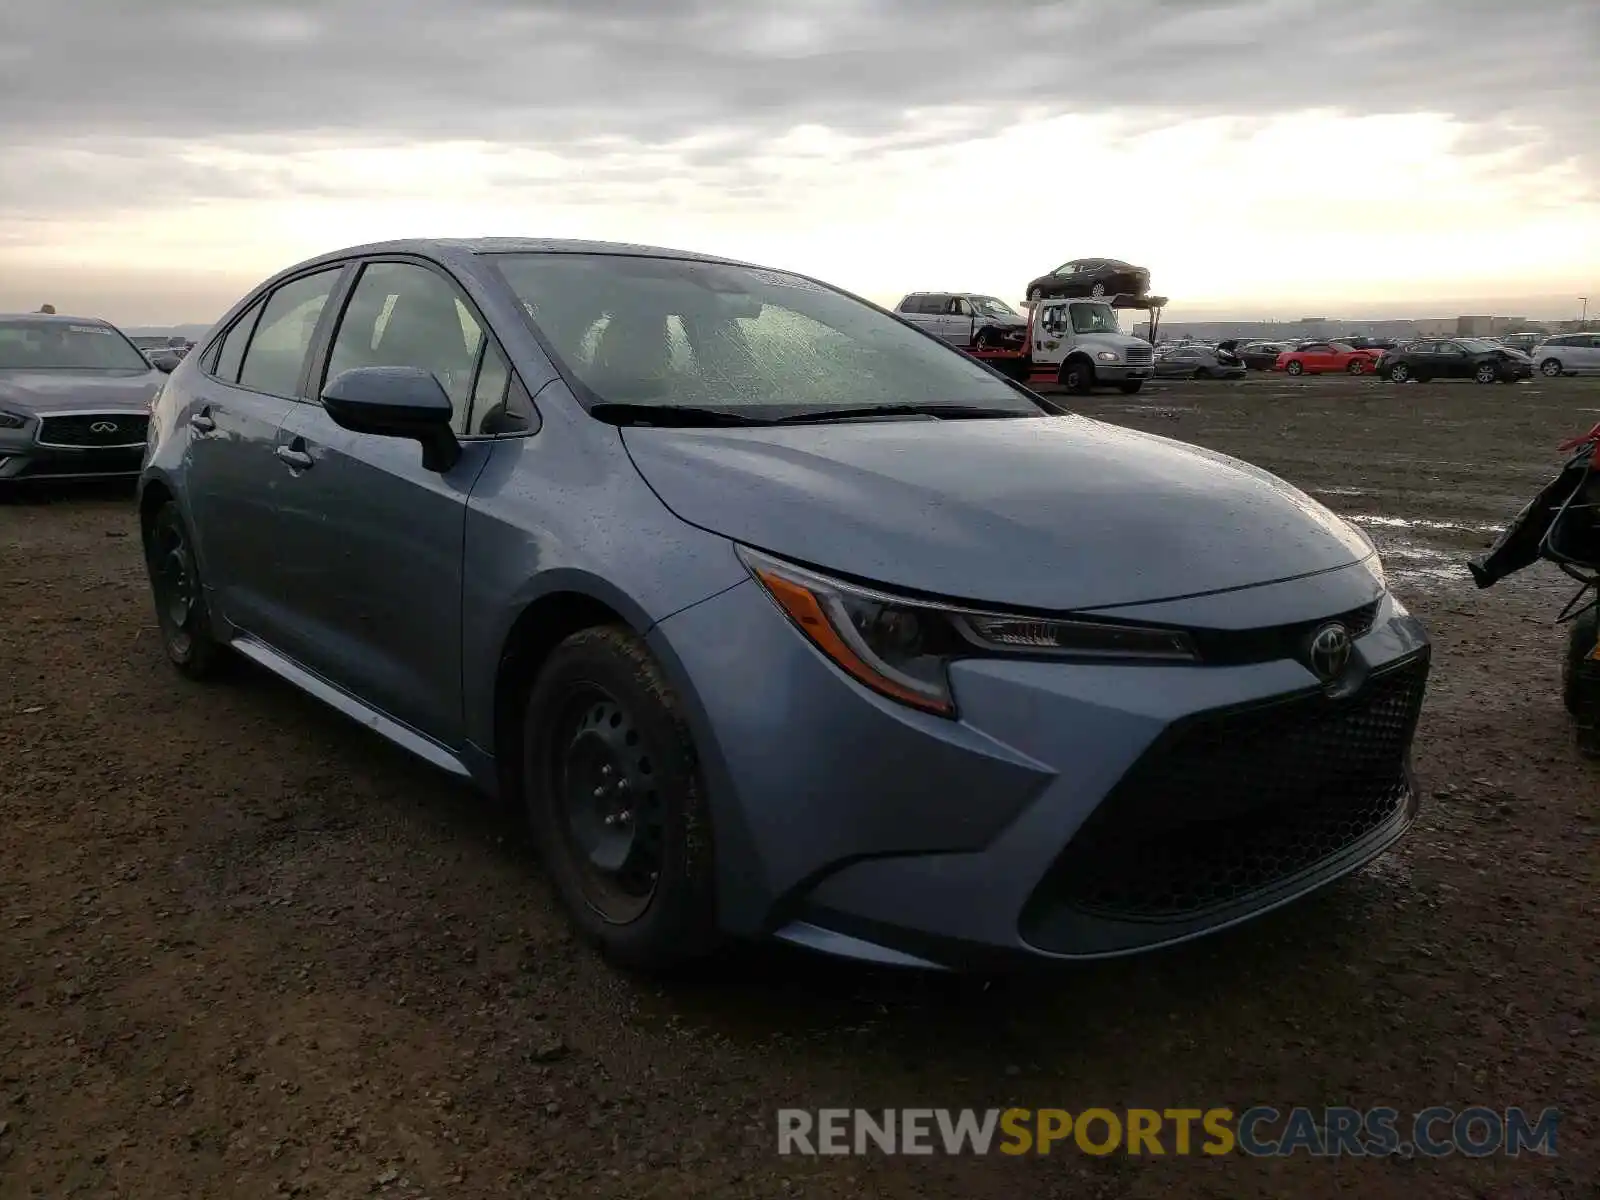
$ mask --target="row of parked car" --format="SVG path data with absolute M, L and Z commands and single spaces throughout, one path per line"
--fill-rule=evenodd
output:
M 1372 374 L 1397 382 L 1443 378 L 1471 378 L 1483 382 L 1512 382 L 1539 374 L 1550 378 L 1600 372 L 1600 334 L 1579 332 L 1548 336 L 1528 351 L 1505 339 L 1481 337 L 1415 338 L 1399 342 L 1365 338 L 1297 342 L 1269 341 L 1179 342 L 1157 346 L 1156 376 L 1163 377 L 1226 378 L 1242 376 L 1247 370 L 1274 370 L 1293 375 L 1340 373 L 1355 375 Z

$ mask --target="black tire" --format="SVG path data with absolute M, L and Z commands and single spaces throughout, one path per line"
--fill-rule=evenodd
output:
M 1035 287 L 1029 290 L 1029 299 L 1035 302 L 1040 301 L 1044 298 L 1042 288 Z
M 176 669 L 191 679 L 204 679 L 216 675 L 227 660 L 226 648 L 214 638 L 206 602 L 206 596 L 188 527 L 177 504 L 169 499 L 158 508 L 142 529 L 146 565 L 166 656 Z
M 1347 373 L 1353 376 L 1358 376 L 1366 373 L 1367 365 L 1365 359 L 1355 358 L 1350 361 L 1347 365 Z
M 1500 377 L 1500 371 L 1491 363 L 1485 363 L 1477 366 L 1474 370 L 1474 380 L 1480 384 L 1492 384 L 1498 381 Z
M 1071 394 L 1083 395 L 1091 392 L 1094 386 L 1095 376 L 1093 365 L 1086 359 L 1079 357 L 1073 357 L 1064 361 L 1058 372 L 1058 384 Z
M 1204 380 L 1210 377 L 1209 371 L 1202 367 L 1197 367 L 1194 371 L 1191 377 L 1195 380 Z
M 668 971 L 702 958 L 718 946 L 711 823 L 692 740 L 675 696 L 643 642 L 629 629 L 607 625 L 572 634 L 553 651 L 531 688 L 523 729 L 524 803 L 541 859 L 580 933 L 619 966 L 651 974 Z
M 1119 390 L 1122 394 L 1129 395 L 1138 393 L 1142 388 L 1144 380 L 1126 380 L 1119 384 Z
M 1412 376 L 1410 370 L 1406 363 L 1396 363 L 1388 369 L 1388 378 L 1392 383 L 1403 384 Z
M 1299 360 L 1290 360 L 1286 365 L 1285 369 L 1288 374 L 1296 376 L 1301 376 L 1304 372 L 1304 364 Z
M 1094 299 L 1103 299 L 1107 293 L 1106 285 L 1102 282 L 1096 282 L 1090 287 L 1089 296 Z
M 1539 370 L 1546 378 L 1556 378 L 1561 376 L 1564 372 L 1562 363 L 1557 358 L 1548 358 L 1540 363 Z
M 1600 665 L 1590 666 L 1589 656 L 1600 639 L 1600 612 L 1591 608 L 1571 623 L 1563 673 L 1563 698 L 1567 712 L 1576 715 L 1580 707 L 1582 684 L 1585 671 L 1600 673 Z

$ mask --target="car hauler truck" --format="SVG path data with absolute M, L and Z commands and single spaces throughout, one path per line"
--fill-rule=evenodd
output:
M 1032 303 L 1024 340 L 1020 346 L 970 346 L 967 352 L 1017 380 L 1040 386 L 1056 386 L 1081 395 L 1099 387 L 1115 387 L 1127 394 L 1137 393 L 1154 372 L 1154 342 L 1165 297 L 1117 296 L 1110 299 L 1056 298 Z M 1121 332 L 1116 314 L 1117 309 L 1141 309 L 1149 312 L 1150 341 Z

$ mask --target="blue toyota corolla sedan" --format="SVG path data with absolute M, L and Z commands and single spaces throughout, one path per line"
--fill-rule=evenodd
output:
M 1426 632 L 1393 595 L 1366 537 L 1276 477 L 1224 455 L 1068 414 L 880 308 L 811 278 L 722 259 L 632 245 L 500 239 L 396 242 L 337 251 L 284 271 L 245 296 L 174 371 L 153 404 L 138 509 L 165 651 L 180 671 L 199 678 L 237 655 L 255 661 L 440 768 L 524 805 L 543 859 L 577 926 L 622 965 L 655 970 L 706 954 L 727 939 L 769 937 L 871 962 L 946 968 L 1118 955 L 1183 941 L 1275 908 L 1363 865 L 1401 836 L 1416 815 L 1409 756 L 1430 662 Z

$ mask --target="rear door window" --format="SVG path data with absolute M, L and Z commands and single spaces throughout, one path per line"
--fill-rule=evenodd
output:
M 211 374 L 222 382 L 237 383 L 248 342 L 262 311 L 263 303 L 259 301 L 238 319 L 224 336 L 216 353 Z
M 292 399 L 297 397 L 302 370 L 321 314 L 343 270 L 342 265 L 292 280 L 278 287 L 267 300 L 254 335 L 250 339 L 238 377 L 239 386 L 268 394 Z

